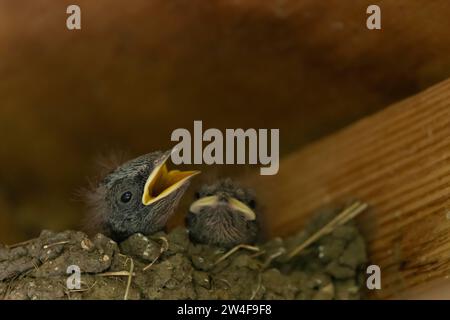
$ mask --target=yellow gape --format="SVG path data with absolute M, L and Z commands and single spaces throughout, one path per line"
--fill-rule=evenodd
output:
M 256 216 L 253 210 L 247 206 L 247 205 L 233 197 L 229 197 L 227 205 L 233 209 L 237 211 L 242 214 L 247 221 L 252 221 L 256 219 Z M 219 200 L 218 196 L 209 196 L 201 198 L 191 204 L 190 208 L 190 212 L 196 214 L 200 213 L 201 209 L 204 207 L 213 207 L 219 205 L 220 200 Z
M 170 156 L 169 154 L 156 168 L 152 171 L 147 180 L 144 187 L 144 191 L 142 197 L 142 203 L 145 205 L 149 205 L 165 197 L 182 186 L 186 182 L 192 177 L 200 173 L 200 171 L 192 171 L 168 170 L 167 167 L 166 162 Z

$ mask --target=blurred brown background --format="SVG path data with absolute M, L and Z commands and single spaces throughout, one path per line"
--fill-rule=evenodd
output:
M 353 121 L 448 77 L 450 73 L 450 37 L 448 25 L 450 5 L 447 0 L 348 1 L 336 0 L 319 1 L 313 0 L 143 0 L 121 1 L 117 0 L 77 1 L 34 0 L 22 1 L 0 0 L 0 242 L 12 243 L 37 235 L 42 228 L 60 230 L 79 227 L 83 211 L 81 203 L 75 200 L 74 194 L 95 172 L 95 158 L 114 150 L 124 150 L 132 156 L 171 146 L 170 133 L 178 127 L 192 128 L 193 120 L 203 120 L 204 127 L 231 128 L 280 128 L 282 156 Z M 366 9 L 369 4 L 379 4 L 382 10 L 382 31 L 370 31 L 365 27 Z M 66 30 L 66 6 L 77 3 L 82 9 L 82 31 Z M 203 168 L 215 174 L 242 174 L 243 167 L 227 168 Z

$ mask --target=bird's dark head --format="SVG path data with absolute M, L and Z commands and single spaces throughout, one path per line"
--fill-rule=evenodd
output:
M 238 244 L 245 243 L 251 243 L 256 240 L 258 229 L 258 223 L 255 208 L 256 204 L 254 194 L 248 189 L 243 188 L 233 183 L 231 179 L 223 179 L 211 185 L 204 185 L 196 194 L 197 200 L 192 203 L 187 218 L 187 224 L 191 238 L 196 242 L 212 244 L 224 247 L 231 247 Z
M 105 176 L 101 182 L 86 196 L 92 212 L 92 223 L 96 224 L 95 229 L 108 235 L 116 240 L 121 240 L 135 233 L 141 233 L 146 235 L 154 233 L 163 229 L 189 184 L 190 179 L 200 172 L 191 171 L 168 170 L 166 162 L 170 156 L 170 151 L 164 152 L 156 151 L 131 160 L 121 165 Z

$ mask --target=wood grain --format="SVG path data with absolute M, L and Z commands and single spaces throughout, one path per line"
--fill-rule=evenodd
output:
M 281 162 L 279 175 L 271 177 L 258 177 L 258 190 L 265 202 L 270 235 L 284 235 L 298 230 L 313 211 L 324 205 L 357 198 L 367 201 L 372 208 L 359 218 L 367 238 L 371 262 L 380 266 L 382 271 L 382 289 L 373 294 L 379 298 L 392 297 L 419 287 L 431 281 L 437 284 L 450 276 L 450 79 L 419 94 L 391 106 L 289 156 Z

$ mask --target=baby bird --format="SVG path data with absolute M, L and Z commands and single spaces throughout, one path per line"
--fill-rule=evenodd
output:
M 166 163 L 171 154 L 171 150 L 164 152 L 158 151 L 150 153 L 129 161 L 112 170 L 101 182 L 86 193 L 86 200 L 90 209 L 90 214 L 87 218 L 87 227 L 93 231 L 103 233 L 117 241 L 121 241 L 135 233 L 141 233 L 145 235 L 149 235 L 161 230 L 165 227 L 168 219 L 174 211 L 179 201 L 186 190 L 192 177 L 199 173 L 199 171 L 190 171 L 168 170 Z
M 259 227 L 256 214 L 254 210 L 256 205 L 253 193 L 249 190 L 237 186 L 230 178 L 216 182 L 211 185 L 204 185 L 196 195 L 198 199 L 191 204 L 186 220 L 186 224 L 188 229 L 191 240 L 198 243 L 215 245 L 226 248 L 230 248 L 240 244 L 250 244 L 256 241 L 259 231 Z

